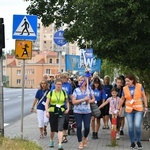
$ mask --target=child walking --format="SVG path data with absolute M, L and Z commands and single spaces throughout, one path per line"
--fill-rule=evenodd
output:
M 117 130 L 116 139 L 120 139 L 120 136 L 118 132 L 119 132 L 119 117 L 118 113 L 119 115 L 118 109 L 120 98 L 117 96 L 118 92 L 117 88 L 113 87 L 115 88 L 112 88 L 111 93 L 112 96 L 107 99 L 104 103 L 99 106 L 99 110 L 100 109 L 109 103 L 110 104 L 109 107 L 109 112 L 111 123 L 112 121 L 112 116 L 115 116 L 117 119 Z

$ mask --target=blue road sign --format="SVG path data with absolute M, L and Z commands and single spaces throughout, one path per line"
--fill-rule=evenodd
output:
M 62 46 L 66 44 L 67 42 L 64 37 L 64 35 L 63 37 L 64 31 L 62 30 L 57 31 L 54 35 L 54 41 L 58 46 Z
M 13 39 L 28 40 L 26 39 L 31 40 L 36 40 L 37 36 L 37 16 L 33 15 L 13 15 L 13 26 L 12 37 Z

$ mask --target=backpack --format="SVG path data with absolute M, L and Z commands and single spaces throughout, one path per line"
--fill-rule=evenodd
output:
M 62 91 L 66 100 L 67 96 L 66 98 L 66 93 L 62 88 Z M 50 91 L 50 99 L 52 97 L 53 91 L 54 90 Z

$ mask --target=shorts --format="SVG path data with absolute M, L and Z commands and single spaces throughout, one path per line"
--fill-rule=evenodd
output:
M 69 112 L 68 114 L 64 114 L 65 119 L 64 120 L 64 125 L 63 126 L 64 130 L 68 130 L 69 118 Z
M 125 107 L 123 107 L 122 106 L 121 111 L 120 117 L 125 117 Z
M 103 109 L 104 113 L 103 116 L 109 115 L 109 102 L 108 104 L 104 106 L 104 111 Z
M 50 124 L 51 132 L 54 132 L 63 131 L 64 127 L 63 129 L 65 118 L 64 113 L 61 118 L 60 116 L 59 118 L 59 115 L 55 115 L 55 113 L 50 112 L 50 116 L 49 120 Z
M 37 114 L 38 124 L 39 128 L 41 128 L 48 125 L 48 121 L 50 120 L 46 117 L 46 111 L 38 109 L 37 110 Z

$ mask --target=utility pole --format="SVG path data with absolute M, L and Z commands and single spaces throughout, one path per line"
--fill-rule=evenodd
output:
M 4 136 L 4 107 L 3 92 L 3 61 L 2 52 L 2 48 L 5 48 L 5 33 L 4 29 L 3 18 L 0 18 L 0 137 Z

